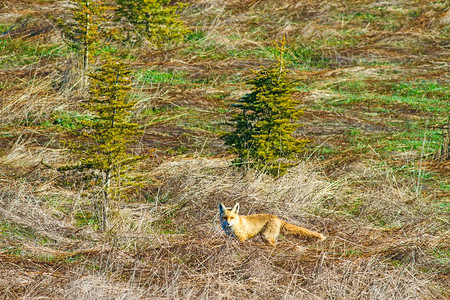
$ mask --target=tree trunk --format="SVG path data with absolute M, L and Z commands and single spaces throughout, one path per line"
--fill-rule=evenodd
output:
M 446 148 L 447 154 L 446 159 L 449 160 L 450 160 L 450 117 L 448 118 L 447 129 L 447 134 L 446 139 L 444 143 L 444 148 L 446 142 Z
M 101 207 L 100 218 L 101 216 L 100 223 L 100 230 L 104 232 L 108 230 L 109 205 L 110 191 L 110 171 L 105 171 L 103 174 L 103 197 Z
M 89 4 L 90 6 L 89 0 L 86 0 L 86 16 L 85 14 L 86 22 L 85 26 L 86 25 L 84 37 L 83 54 L 83 88 L 87 87 L 88 83 L 88 79 L 87 75 L 89 64 L 88 58 L 89 54 L 89 45 L 90 21 Z

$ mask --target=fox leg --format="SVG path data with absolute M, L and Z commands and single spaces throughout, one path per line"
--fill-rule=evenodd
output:
M 247 240 L 247 238 L 246 237 L 241 235 L 242 236 L 237 236 L 240 241 L 243 242 Z
M 280 230 L 279 226 L 274 222 L 268 222 L 265 227 L 261 234 L 262 237 L 265 242 L 273 246 L 275 246 L 276 242 L 276 239 L 279 234 Z
M 263 240 L 268 244 L 272 246 L 275 246 L 276 245 L 275 238 L 271 237 L 269 237 L 263 236 Z

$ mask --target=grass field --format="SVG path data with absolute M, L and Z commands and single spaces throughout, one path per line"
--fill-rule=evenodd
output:
M 126 51 L 120 47 L 102 49 L 117 53 L 132 69 L 134 86 L 129 97 L 137 101 L 132 118 L 144 128 L 144 134 L 130 151 L 140 153 L 155 148 L 155 157 L 139 164 L 136 173 L 144 179 L 144 186 L 124 200 L 114 204 L 111 230 L 103 234 L 97 230 L 88 183 L 78 173 L 62 174 L 47 166 L 57 167 L 75 159 L 63 146 L 78 129 L 77 120 L 87 118 L 79 104 L 85 95 L 81 88 L 80 65 L 76 55 L 65 45 L 50 16 L 66 13 L 68 2 L 52 0 L 6 0 L 0 3 L 0 294 L 2 299 L 383 299 L 446 299 L 450 297 L 450 161 L 436 158 L 446 138 L 443 126 L 448 122 L 450 106 L 450 2 L 437 0 L 359 1 L 228 0 L 190 1 L 181 16 L 191 31 L 180 46 L 164 53 L 140 44 Z M 274 60 L 274 42 L 286 36 L 289 44 L 290 77 L 297 82 L 295 96 L 304 112 L 297 135 L 313 140 L 301 163 L 277 179 L 252 170 L 239 170 L 231 167 L 232 158 L 218 136 L 233 113 L 230 105 L 251 90 L 245 83 L 260 66 L 269 66 Z M 309 242 L 281 237 L 276 247 L 266 246 L 259 237 L 242 243 L 224 236 L 218 220 L 218 203 L 230 206 L 239 201 L 242 214 L 269 213 L 328 236 L 324 242 Z

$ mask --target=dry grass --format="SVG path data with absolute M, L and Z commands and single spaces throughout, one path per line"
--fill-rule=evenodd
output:
M 401 219 L 403 226 L 391 230 L 369 224 L 356 216 L 354 219 L 339 215 L 339 210 L 330 210 L 328 201 L 341 197 L 342 190 L 354 184 L 350 179 L 332 185 L 309 163 L 304 163 L 277 180 L 249 171 L 243 175 L 228 167 L 225 161 L 196 159 L 168 162 L 155 169 L 152 175 L 161 180 L 159 187 L 150 194 L 154 202 L 124 204 L 121 210 L 121 222 L 107 240 L 98 240 L 91 231 L 79 231 L 63 221 L 56 219 L 44 209 L 43 203 L 24 185 L 21 189 L 9 188 L 19 193 L 2 192 L 2 218 L 8 223 L 33 232 L 35 243 L 20 243 L 21 235 L 8 230 L 9 252 L 4 250 L 1 257 L 4 262 L 5 275 L 20 271 L 27 280 L 7 283 L 3 276 L 2 293 L 11 299 L 13 291 L 29 296 L 56 295 L 81 299 L 135 298 L 186 299 L 196 298 L 233 299 L 237 297 L 252 299 L 299 299 L 415 299 L 420 298 L 439 299 L 445 285 L 448 269 L 443 260 L 436 256 L 437 251 L 448 251 L 448 224 L 438 218 L 425 220 L 429 216 L 427 210 L 420 210 L 421 216 L 413 220 L 409 214 L 385 214 L 384 218 Z M 242 243 L 226 237 L 221 231 L 217 217 L 217 204 L 221 201 L 228 203 L 240 202 L 243 213 L 267 212 L 276 214 L 290 221 L 324 233 L 329 237 L 324 243 L 310 243 L 282 238 L 276 248 L 266 246 L 259 238 Z M 392 204 L 385 201 L 379 201 L 377 211 L 391 209 Z M 34 267 L 48 276 L 39 280 L 31 276 Z M 28 256 L 26 266 L 17 263 Z M 416 210 L 423 206 L 411 205 L 410 210 Z M 385 191 L 393 197 L 399 192 Z M 20 253 L 12 251 L 20 245 Z M 43 236 L 48 240 L 41 245 Z
M 424 120 L 443 117 L 431 109 L 422 110 L 404 103 L 360 102 L 338 105 L 352 95 L 393 95 L 392 84 L 428 80 L 444 85 L 448 82 L 448 7 L 441 1 L 291 1 L 192 1 L 184 16 L 195 35 L 183 47 L 162 55 L 141 47 L 131 49 L 132 58 L 128 61 L 135 71 L 149 69 L 168 74 L 182 73 L 181 84 L 139 81 L 132 95 L 138 102 L 135 119 L 144 126 L 145 132 L 134 151 L 158 148 L 154 161 L 141 164 L 137 172 L 152 181 L 125 201 L 115 203 L 111 231 L 103 234 L 94 230 L 92 200 L 86 190 L 86 182 L 77 174 L 63 176 L 40 163 L 58 166 L 72 159 L 59 143 L 71 135 L 56 116 L 79 111 L 77 103 L 84 95 L 78 88 L 79 76 L 73 54 L 63 52 L 60 35 L 50 24 L 49 13 L 62 13 L 66 1 L 6 1 L 0 8 L 0 26 L 6 30 L 16 23 L 14 28 L 0 38 L 1 55 L 0 88 L 0 298 L 5 299 L 421 299 L 444 299 L 450 297 L 448 174 L 425 161 L 431 153 L 398 147 L 389 152 L 381 152 L 391 134 L 417 124 Z M 294 95 L 307 106 L 302 133 L 317 140 L 307 159 L 278 179 L 254 171 L 233 169 L 216 132 L 230 115 L 228 105 L 249 91 L 243 83 L 253 68 L 272 62 L 271 43 L 286 35 L 298 57 L 293 63 L 293 73 L 306 88 Z M 241 243 L 224 235 L 219 225 L 218 205 L 221 201 L 230 206 L 239 201 L 242 214 L 272 213 L 292 223 L 323 233 L 328 238 L 323 242 L 308 242 L 282 237 L 275 248 L 266 245 L 258 238 Z M 421 99 L 446 97 L 445 91 L 429 90 Z M 352 138 L 364 144 L 366 151 L 352 148 Z
M 51 113 L 58 110 L 63 110 L 67 109 L 67 104 L 63 97 L 59 96 L 47 91 L 51 90 L 52 81 L 49 77 L 31 82 L 21 93 L 16 93 L 14 98 L 12 97 L 5 98 L 0 108 L 0 117 L 4 123 L 2 124 L 13 123 L 20 123 L 28 126 L 34 124 L 38 124 L 48 119 Z M 10 90 L 4 92 L 4 94 L 12 92 Z

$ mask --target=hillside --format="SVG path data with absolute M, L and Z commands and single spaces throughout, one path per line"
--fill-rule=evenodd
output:
M 233 0 L 187 1 L 181 17 L 191 31 L 180 46 L 165 52 L 155 50 L 143 43 L 126 50 L 125 45 L 102 49 L 119 55 L 132 70 L 134 84 L 130 97 L 137 101 L 132 119 L 143 127 L 144 134 L 130 150 L 136 155 L 155 148 L 154 158 L 140 163 L 135 171 L 146 183 L 124 201 L 114 203 L 111 229 L 103 234 L 96 229 L 88 181 L 75 172 L 62 174 L 54 169 L 76 159 L 63 145 L 72 138 L 77 121 L 84 117 L 80 104 L 86 94 L 80 87 L 80 62 L 64 42 L 53 18 L 68 13 L 69 2 L 52 0 L 2 0 L 0 10 L 0 298 L 85 299 L 450 299 L 450 163 L 442 149 L 449 137 L 444 127 L 448 122 L 450 106 L 450 5 L 449 1 L 413 0 L 384 1 L 352 0 L 299 1 L 287 0 Z M 274 43 L 285 35 L 289 43 L 290 75 L 298 84 L 294 97 L 305 111 L 297 135 L 313 140 L 300 163 L 278 179 L 253 170 L 241 170 L 231 167 L 232 158 L 218 135 L 230 129 L 223 124 L 234 115 L 231 105 L 251 89 L 245 83 L 259 67 L 273 63 Z M 239 201 L 242 214 L 269 213 L 328 236 L 324 242 L 311 242 L 281 237 L 276 247 L 266 246 L 259 237 L 242 243 L 225 235 L 219 224 L 218 203 L 230 206 Z

